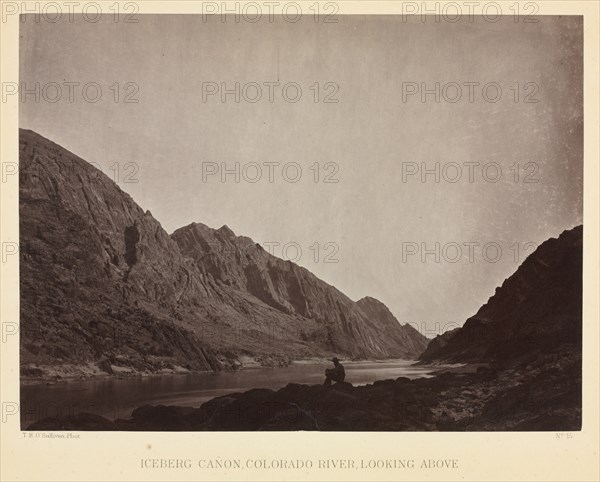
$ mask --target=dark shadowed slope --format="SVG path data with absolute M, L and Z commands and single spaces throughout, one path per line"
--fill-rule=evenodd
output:
M 572 345 L 581 352 L 582 322 L 582 279 L 583 227 L 578 226 L 542 243 L 502 285 L 488 301 L 460 328 L 432 340 L 420 359 L 424 361 L 476 362 L 502 363 L 520 356 L 551 351 L 564 344 Z

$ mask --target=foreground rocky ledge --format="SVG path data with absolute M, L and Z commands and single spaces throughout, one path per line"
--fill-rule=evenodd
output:
M 134 431 L 188 431 L 323 430 L 346 431 L 513 430 L 517 431 L 576 430 L 581 429 L 581 357 L 562 350 L 544 355 L 534 354 L 511 367 L 490 369 L 481 367 L 475 374 L 443 373 L 434 377 L 410 380 L 406 378 L 378 381 L 371 385 L 359 386 L 343 383 L 330 387 L 290 384 L 279 390 L 255 389 L 242 393 L 235 393 L 213 399 L 198 408 L 170 406 L 143 406 L 134 410 L 130 418 L 112 421 L 96 415 L 84 413 L 59 419 L 49 418 L 30 424 L 28 430 L 111 430 Z

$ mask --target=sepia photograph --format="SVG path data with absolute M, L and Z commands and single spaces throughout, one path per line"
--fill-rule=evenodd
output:
M 431 480 L 460 480 L 465 461 L 455 457 L 402 455 L 404 435 L 396 440 L 396 457 L 354 452 L 345 461 L 307 457 L 308 445 L 297 460 L 247 458 L 233 454 L 191 457 L 154 449 L 164 435 L 201 432 L 204 445 L 220 432 L 286 432 L 309 445 L 306 432 L 354 432 L 394 436 L 399 432 L 520 433 L 554 438 L 556 444 L 581 436 L 589 412 L 583 400 L 599 387 L 584 384 L 586 326 L 597 331 L 598 319 L 584 317 L 584 249 L 597 251 L 597 224 L 584 221 L 584 85 L 584 15 L 540 14 L 536 2 L 489 3 L 476 15 L 462 4 L 441 2 L 430 11 L 418 2 L 405 2 L 395 14 L 343 14 L 344 3 L 203 2 L 191 13 L 146 13 L 142 2 L 85 3 L 71 11 L 61 3 L 44 3 L 32 12 L 10 1 L 2 5 L 3 21 L 18 24 L 18 76 L 2 82 L 2 102 L 19 118 L 11 134 L 19 161 L 2 163 L 2 184 L 15 183 L 16 237 L 2 238 L 2 263 L 16 268 L 14 295 L 2 297 L 16 307 L 18 319 L 2 316 L 3 345 L 16 342 L 18 398 L 3 403 L 2 417 L 16 421 L 22 442 L 43 438 L 76 444 L 80 438 L 144 434 L 143 451 L 129 462 L 154 480 L 162 474 L 246 479 L 253 470 L 284 469 L 294 481 L 317 477 L 320 470 L 337 470 L 406 479 L 409 470 L 419 470 Z M 597 281 L 597 262 L 589 275 Z
M 37 430 L 579 430 L 581 423 L 582 239 L 582 19 L 575 17 L 545 17 L 535 24 L 489 23 L 485 19 L 430 26 L 400 17 L 359 16 L 301 26 L 284 20 L 256 25 L 179 15 L 141 17 L 138 22 L 36 23 L 32 15 L 21 24 L 19 156 L 21 391 L 23 429 Z M 223 129 L 234 125 L 235 138 Z

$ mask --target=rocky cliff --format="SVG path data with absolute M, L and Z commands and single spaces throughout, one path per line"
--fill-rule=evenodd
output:
M 419 357 L 424 361 L 506 363 L 523 356 L 530 357 L 553 350 L 562 345 L 572 346 L 574 352 L 581 353 L 582 331 L 582 282 L 583 226 L 578 226 L 542 243 L 502 285 L 488 301 L 461 327 L 438 337 L 430 342 L 426 351 Z
M 177 246 L 149 212 L 145 212 L 109 178 L 75 155 L 30 131 L 20 131 L 20 234 L 21 360 L 24 365 L 76 365 L 84 372 L 100 365 L 108 372 L 111 365 L 127 367 L 140 371 L 172 368 L 175 362 L 192 369 L 209 370 L 221 368 L 221 364 L 212 350 L 193 335 L 178 321 L 183 316 L 177 311 L 185 299 L 188 308 L 201 305 L 210 292 L 210 283 L 189 269 Z
M 370 308 L 371 304 L 363 300 L 356 303 L 332 286 L 319 279 L 307 270 L 289 261 L 285 261 L 270 254 L 247 237 L 238 237 L 226 226 L 216 230 L 199 223 L 193 223 L 174 232 L 172 236 L 183 254 L 191 258 L 200 272 L 235 290 L 251 295 L 281 314 L 303 320 L 314 320 L 317 332 L 307 334 L 324 349 L 333 349 L 353 357 L 367 358 L 371 356 L 386 357 L 416 358 L 426 347 L 427 339 L 416 330 L 407 325 L 402 326 L 382 303 L 370 298 L 379 307 L 379 311 Z M 295 325 L 303 326 L 306 322 L 296 320 Z
M 33 132 L 20 131 L 20 228 L 21 358 L 23 375 L 38 375 L 41 368 L 61 367 L 62 373 L 135 372 L 170 370 L 215 370 L 233 368 L 250 358 L 264 364 L 288 363 L 290 359 L 334 355 L 357 358 L 417 357 L 423 345 L 425 337 L 398 324 L 372 317 L 341 292 L 294 264 L 271 256 L 248 238 L 238 237 L 225 226 L 217 231 L 196 223 L 168 235 L 149 211 L 145 212 L 108 177 L 77 156 Z
M 398 325 L 398 321 L 385 304 L 374 298 L 370 297 L 365 297 L 357 302 L 358 306 L 368 319 L 375 320 L 380 324 L 382 332 L 390 331 Z M 416 357 L 424 351 L 428 345 L 429 339 L 422 335 L 414 327 L 407 323 L 402 326 L 402 345 L 405 349 L 409 358 Z

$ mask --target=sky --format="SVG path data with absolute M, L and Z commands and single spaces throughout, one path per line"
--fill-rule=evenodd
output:
M 40 99 L 31 94 L 20 98 L 20 127 L 32 129 L 99 167 L 157 219 L 168 232 L 196 221 L 215 228 L 225 225 L 305 267 L 355 300 L 369 295 L 383 301 L 401 322 L 416 323 L 428 337 L 465 323 L 538 244 L 582 222 L 583 130 L 582 85 L 582 17 L 539 17 L 537 23 L 516 23 L 508 16 L 493 24 L 478 18 L 451 23 L 387 16 L 338 16 L 338 23 L 316 23 L 305 17 L 295 24 L 281 20 L 252 22 L 187 15 L 138 15 L 138 23 L 114 22 L 111 16 L 94 23 L 66 17 L 55 23 L 23 17 L 20 35 L 20 89 L 40 88 Z M 220 96 L 222 89 L 234 91 L 239 82 L 239 103 L 232 93 Z M 235 172 L 237 162 L 240 174 L 221 175 L 223 169 Z

